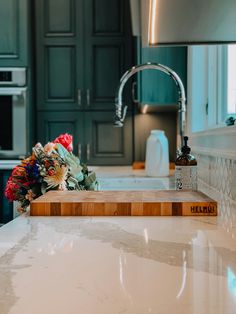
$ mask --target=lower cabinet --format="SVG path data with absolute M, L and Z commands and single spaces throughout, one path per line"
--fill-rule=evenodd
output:
M 128 113 L 123 128 L 117 128 L 113 127 L 113 121 L 114 111 L 104 111 L 74 112 L 40 112 L 38 115 L 38 136 L 37 140 L 43 143 L 53 140 L 54 138 L 63 133 L 69 133 L 73 135 L 73 143 L 74 147 L 73 152 L 78 155 L 82 162 L 85 162 L 90 165 L 128 165 L 132 164 L 133 158 L 133 145 L 132 140 L 133 136 L 132 117 L 131 113 Z
M 85 120 L 84 118 L 85 126 L 85 137 L 86 141 L 85 154 L 88 164 L 95 165 L 130 165 L 132 162 L 132 118 L 131 114 L 128 114 L 125 120 L 124 127 L 118 128 L 113 126 L 113 120 L 114 112 L 90 112 L 85 114 Z
M 4 192 L 6 185 L 8 179 L 11 174 L 12 170 L 0 170 L 0 192 L 1 190 L 0 197 L 0 224 L 4 224 L 12 220 L 13 218 L 13 203 L 9 202 L 6 197 L 5 198 Z
M 73 139 L 74 153 L 78 154 L 79 150 L 79 146 L 83 137 L 83 112 L 72 112 L 39 112 L 37 115 L 37 141 L 41 142 L 43 145 L 50 141 L 54 140 L 58 136 L 61 134 L 66 133 L 73 135 Z

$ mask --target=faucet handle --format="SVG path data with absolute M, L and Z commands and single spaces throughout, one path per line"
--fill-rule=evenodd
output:
M 136 93 L 137 86 L 137 82 L 135 80 L 132 84 L 132 100 L 134 103 L 138 103 L 139 102 L 137 97 L 136 99 L 136 95 L 137 91 Z

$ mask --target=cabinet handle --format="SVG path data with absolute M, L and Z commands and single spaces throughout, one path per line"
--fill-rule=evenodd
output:
M 90 145 L 88 142 L 87 146 L 87 150 L 86 148 L 87 154 L 87 162 L 90 158 Z
M 81 159 L 81 155 L 82 149 L 81 144 L 78 144 L 78 155 L 79 159 Z
M 132 100 L 134 103 L 138 103 L 138 99 L 135 97 L 137 85 L 137 82 L 134 81 L 132 84 Z
M 78 106 L 81 106 L 81 89 L 78 89 L 77 94 L 77 100 Z
M 87 102 L 87 106 L 90 106 L 90 91 L 88 88 L 86 92 Z

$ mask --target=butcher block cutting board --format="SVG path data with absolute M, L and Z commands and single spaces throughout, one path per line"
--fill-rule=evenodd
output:
M 122 216 L 217 216 L 217 202 L 200 192 L 196 191 L 155 190 L 137 191 L 54 191 L 50 191 L 30 203 L 30 215 L 35 216 Z

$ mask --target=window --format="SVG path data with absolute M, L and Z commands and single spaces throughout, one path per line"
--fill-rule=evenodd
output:
M 219 127 L 225 126 L 225 120 L 230 116 L 234 116 L 236 119 L 236 45 L 212 45 L 210 46 L 193 46 L 188 48 L 188 99 L 187 97 L 188 113 L 189 126 L 191 132 L 195 132 L 207 130 Z
M 235 115 L 236 113 L 236 45 L 229 45 L 227 50 L 227 84 L 227 115 Z

